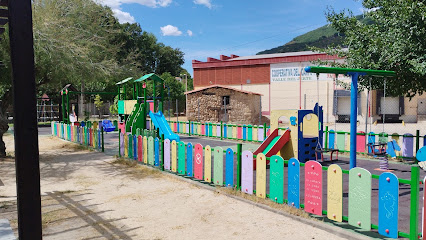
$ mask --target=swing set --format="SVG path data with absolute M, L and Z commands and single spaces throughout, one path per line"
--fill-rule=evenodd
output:
M 350 169 L 355 168 L 356 166 L 356 148 L 357 144 L 356 140 L 357 132 L 357 110 L 358 80 L 360 76 L 368 76 L 389 77 L 393 77 L 397 74 L 393 71 L 380 70 L 360 69 L 341 68 L 329 67 L 321 67 L 309 66 L 305 68 L 306 72 L 317 73 L 317 84 L 318 100 L 319 98 L 319 82 L 318 76 L 320 73 L 341 74 L 347 75 L 351 77 L 351 103 L 350 126 Z

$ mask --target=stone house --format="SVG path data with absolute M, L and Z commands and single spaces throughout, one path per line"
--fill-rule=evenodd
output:
M 226 86 L 217 85 L 213 85 L 203 88 L 201 88 L 191 91 L 185 93 L 187 99 L 186 104 L 186 115 L 188 120 L 206 122 L 218 122 L 222 121 L 228 123 L 255 124 L 259 123 L 261 115 L 261 94 L 242 90 Z

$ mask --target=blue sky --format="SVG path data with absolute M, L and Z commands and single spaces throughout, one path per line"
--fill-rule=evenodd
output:
M 352 0 L 228 0 L 98 0 L 112 8 L 115 14 L 121 22 L 136 22 L 140 24 L 143 30 L 153 33 L 159 41 L 174 48 L 180 48 L 185 54 L 185 63 L 183 67 L 192 74 L 192 59 L 205 61 L 208 56 L 218 58 L 220 54 L 228 55 L 233 54 L 241 56 L 254 55 L 260 51 L 282 45 L 299 35 L 327 24 L 325 17 L 326 6 L 331 6 L 336 10 L 349 9 L 356 15 L 361 14 L 363 10 L 361 2 Z

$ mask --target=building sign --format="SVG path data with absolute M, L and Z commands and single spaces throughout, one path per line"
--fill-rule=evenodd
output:
M 318 79 L 315 73 L 309 73 L 305 72 L 304 68 L 313 64 L 309 63 L 282 63 L 278 64 L 270 64 L 270 76 L 271 82 L 280 82 L 303 81 L 314 81 Z M 319 80 L 326 81 L 333 81 L 336 75 L 333 74 L 319 74 Z M 340 80 L 350 80 L 349 76 L 339 75 L 338 78 Z

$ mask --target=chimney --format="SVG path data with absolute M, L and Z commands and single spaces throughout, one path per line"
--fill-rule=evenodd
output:
M 210 57 L 208 57 L 207 60 L 207 62 L 216 62 L 220 61 L 220 60 Z
M 232 54 L 231 55 L 232 60 L 234 58 L 238 58 L 240 56 Z
M 225 55 L 220 55 L 220 60 L 223 61 L 230 59 L 231 58 Z

